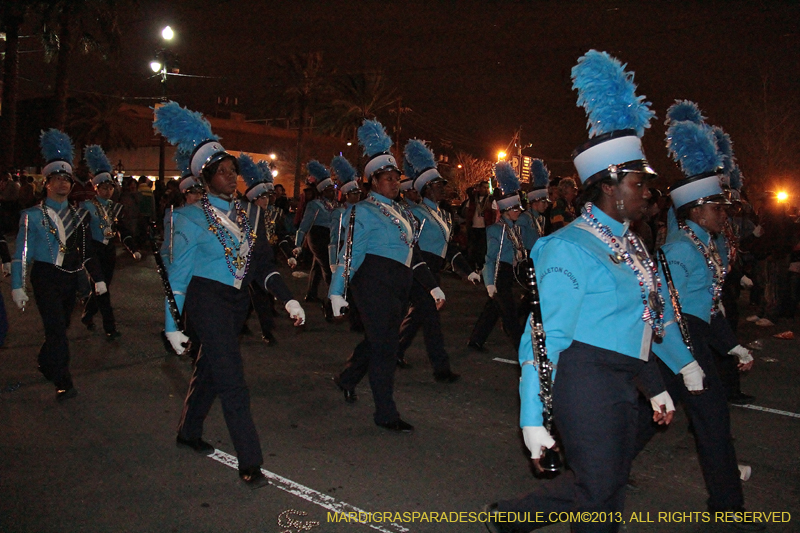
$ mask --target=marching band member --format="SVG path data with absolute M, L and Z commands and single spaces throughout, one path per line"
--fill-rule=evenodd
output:
M 634 92 L 633 75 L 608 54 L 590 50 L 572 70 L 573 87 L 579 90 L 579 104 L 587 108 L 592 139 L 574 152 L 574 162 L 585 189 L 583 214 L 563 229 L 537 241 L 532 253 L 539 290 L 547 358 L 557 367 L 552 386 L 552 412 L 570 470 L 540 485 L 534 492 L 522 498 L 487 506 L 491 516 L 487 526 L 493 532 L 524 532 L 546 524 L 496 522 L 496 511 L 541 512 L 546 517 L 554 511 L 619 513 L 605 523 L 572 522 L 571 531 L 619 531 L 637 428 L 637 382 L 649 392 L 656 422 L 669 423 L 675 410 L 649 358 L 652 339 L 663 334 L 663 301 L 657 268 L 639 239 L 629 228 L 629 223 L 642 217 L 649 197 L 647 180 L 655 176 L 644 156 L 640 139 L 654 114 Z M 542 449 L 554 447 L 554 440 L 544 426 L 539 374 L 533 364 L 532 328 L 529 320 L 518 351 L 522 372 L 520 388 L 522 434 L 538 470 Z
M 496 164 L 497 185 L 504 193 L 496 203 L 501 214 L 497 222 L 486 228 L 487 250 L 482 274 L 488 295 L 488 299 L 474 327 L 468 342 L 469 347 L 478 350 L 483 350 L 484 345 L 498 319 L 502 317 L 503 329 L 516 349 L 519 345 L 523 329 L 519 321 L 516 304 L 513 293 L 514 285 L 517 274 L 516 269 L 529 256 L 525 244 L 529 239 L 527 225 L 517 223 L 522 211 L 519 194 L 520 186 L 518 177 L 509 163 L 502 161 Z
M 443 304 L 444 296 L 418 252 L 419 224 L 410 212 L 395 201 L 398 195 L 401 174 L 390 151 L 392 142 L 379 122 L 366 119 L 358 131 L 359 141 L 368 159 L 364 172 L 364 177 L 372 182 L 368 197 L 346 211 L 344 218 L 349 221 L 354 210 L 353 232 L 347 231 L 347 242 L 341 253 L 330 289 L 330 298 L 335 316 L 340 316 L 350 289 L 365 327 L 365 339 L 356 346 L 345 368 L 334 380 L 348 403 L 356 401 L 355 387 L 368 372 L 375 406 L 374 421 L 379 426 L 395 432 L 411 432 L 414 426 L 401 419 L 393 398 L 394 377 L 400 328 L 413 278 L 420 279 L 433 297 Z
M 40 143 L 46 163 L 42 171 L 45 178 L 46 198 L 37 205 L 22 211 L 12 267 L 12 299 L 22 311 L 28 301 L 25 279 L 28 263 L 33 262 L 30 278 L 35 300 L 44 325 L 45 341 L 38 354 L 39 369 L 46 379 L 54 383 L 56 390 L 56 397 L 59 402 L 77 396 L 69 369 L 70 355 L 67 332 L 78 289 L 79 277 L 84 275 L 84 266 L 94 283 L 94 294 L 101 297 L 107 290 L 101 267 L 95 256 L 88 212 L 84 208 L 71 206 L 67 201 L 73 182 L 72 174 L 73 146 L 69 137 L 61 131 L 51 129 L 41 134 Z
M 548 188 L 550 173 L 544 163 L 541 159 L 533 159 L 531 165 L 531 171 L 533 178 L 533 189 L 527 193 L 528 207 L 520 216 L 517 224 L 526 225 L 530 228 L 526 233 L 527 237 L 525 244 L 526 250 L 531 250 L 537 239 L 541 237 L 545 236 L 546 218 L 545 213 L 549 204 L 548 192 Z
M 259 283 L 281 300 L 286 302 L 286 309 L 297 325 L 304 323 L 304 311 L 291 294 L 276 269 L 259 208 L 251 203 L 244 207 L 234 196 L 237 184 L 237 160 L 221 146 L 206 120 L 199 114 L 181 108 L 175 101 L 157 107 L 154 128 L 180 149 L 191 153 L 190 167 L 195 178 L 204 185 L 205 193 L 200 202 L 173 213 L 173 257 L 169 269 L 169 278 L 178 312 L 182 312 L 193 327 L 201 343 L 178 430 L 177 445 L 202 453 L 210 453 L 215 448 L 202 439 L 203 423 L 216 397 L 220 398 L 225 419 L 238 459 L 239 477 L 250 486 L 260 486 L 267 483 L 260 469 L 263 459 L 259 438 L 251 415 L 249 390 L 244 380 L 243 365 L 238 338 L 249 308 L 249 294 L 245 289 L 252 283 Z M 165 334 L 177 353 L 185 352 L 188 338 L 174 321 L 171 312 L 166 312 Z
M 447 261 L 453 265 L 453 270 L 463 278 L 475 282 L 481 281 L 479 275 L 472 271 L 466 260 L 457 249 L 450 249 L 449 245 L 452 229 L 452 222 L 448 213 L 439 208 L 439 201 L 443 199 L 445 180 L 438 172 L 434 154 L 423 142 L 413 139 L 406 144 L 404 167 L 408 167 L 405 173 L 413 172 L 413 187 L 423 199 L 410 210 L 421 222 L 419 245 L 422 256 L 439 285 L 440 273 Z M 434 378 L 437 382 L 452 383 L 460 378 L 459 374 L 452 372 L 449 357 L 445 349 L 439 314 L 435 299 L 419 282 L 415 281 L 410 290 L 410 307 L 401 326 L 397 358 L 399 368 L 411 366 L 404 359 L 406 349 L 410 346 L 418 329 L 422 326 L 426 350 L 434 371 Z
M 680 165 L 685 177 L 670 188 L 677 224 L 673 223 L 666 242 L 662 248 L 669 265 L 674 286 L 679 297 L 689 338 L 684 338 L 678 326 L 668 328 L 664 342 L 652 348 L 661 361 L 659 367 L 670 394 L 683 403 L 691 422 L 696 441 L 699 460 L 709 495 L 708 506 L 710 511 L 743 511 L 744 501 L 740 476 L 731 434 L 729 410 L 724 389 L 715 366 L 711 350 L 714 334 L 710 326 L 712 318 L 721 312 L 719 305 L 726 267 L 714 238 L 724 229 L 728 201 L 720 185 L 721 159 L 712 130 L 705 123 L 678 119 L 675 108 L 670 108 L 666 141 L 670 154 Z M 654 429 L 643 425 L 637 448 L 642 448 L 652 435 Z M 758 524 L 738 523 L 737 528 L 748 530 Z
M 109 289 L 114 273 L 116 262 L 116 247 L 112 239 L 118 234 L 122 244 L 137 262 L 142 257 L 134 245 L 132 236 L 121 221 L 123 205 L 110 200 L 114 190 L 111 164 L 100 145 L 90 145 L 85 148 L 85 159 L 93 176 L 91 181 L 97 192 L 96 196 L 80 204 L 91 216 L 90 225 L 95 253 L 102 270 L 107 289 Z M 109 341 L 119 338 L 110 298 L 110 290 L 101 295 L 97 295 L 95 291 L 91 292 L 84 306 L 81 322 L 90 330 L 94 329 L 93 317 L 99 310 L 102 316 L 104 333 Z
M 330 230 L 333 212 L 336 207 L 335 196 L 336 192 L 335 185 L 328 170 L 316 160 L 311 160 L 306 164 L 310 179 L 321 196 L 311 201 L 306 207 L 303 217 L 296 234 L 293 253 L 296 258 L 302 251 L 303 242 L 307 235 L 308 245 L 314 257 L 309 279 L 308 291 L 305 298 L 306 302 L 321 302 L 317 294 L 320 275 L 324 278 L 326 283 L 330 286 L 331 278 L 330 264 L 328 258 L 328 246 L 330 239 Z

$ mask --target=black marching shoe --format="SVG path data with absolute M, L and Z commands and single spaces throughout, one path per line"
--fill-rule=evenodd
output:
M 460 379 L 460 374 L 455 373 L 450 370 L 444 371 L 434 372 L 434 378 L 436 382 L 443 383 L 454 383 Z
M 209 455 L 215 451 L 214 446 L 206 442 L 202 438 L 192 439 L 187 439 L 178 435 L 176 438 L 176 443 L 178 447 L 191 449 L 198 453 Z
M 467 344 L 468 348 L 472 349 L 473 350 L 481 352 L 484 351 L 484 345 L 475 341 L 470 340 Z
M 56 400 L 60 403 L 77 396 L 77 390 L 72 386 L 62 389 L 57 389 L 56 394 Z
M 81 323 L 85 326 L 88 331 L 94 331 L 95 329 L 95 325 L 92 318 L 85 319 L 81 318 Z
M 322 301 L 318 296 L 314 296 L 314 295 L 309 294 L 305 296 L 304 300 L 305 302 L 314 303 L 322 303 Z
M 261 471 L 259 466 L 243 468 L 239 470 L 239 477 L 246 485 L 252 489 L 256 489 L 267 485 L 269 482 Z
M 113 330 L 113 331 L 105 333 L 106 339 L 109 341 L 113 341 L 121 337 L 121 333 L 117 330 Z
M 262 339 L 264 342 L 268 347 L 272 347 L 278 344 L 277 340 L 271 332 L 269 332 L 262 335 Z
M 397 360 L 397 367 L 401 369 L 409 369 L 413 367 L 413 365 L 407 362 L 404 358 L 405 357 L 398 357 Z
M 732 395 L 728 398 L 728 402 L 735 405 L 745 405 L 750 404 L 755 401 L 755 397 L 741 392 Z
M 392 422 L 382 423 L 375 422 L 378 426 L 391 431 L 401 433 L 406 433 L 414 431 L 414 426 L 406 422 L 401 419 L 398 419 Z
M 490 533 L 514 533 L 508 522 L 497 521 L 499 511 L 497 503 L 491 503 L 484 506 L 482 510 L 487 516 L 486 522 L 483 522 Z
M 333 381 L 339 389 L 339 390 L 343 392 L 345 402 L 351 404 L 357 401 L 358 397 L 354 389 L 347 389 L 341 385 L 340 378 L 337 376 L 333 378 Z

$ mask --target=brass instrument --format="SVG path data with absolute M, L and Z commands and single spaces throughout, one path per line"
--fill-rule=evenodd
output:
M 533 357 L 532 363 L 538 371 L 540 390 L 539 394 L 542 404 L 542 413 L 543 425 L 548 432 L 552 434 L 553 418 L 553 363 L 547 358 L 546 335 L 544 331 L 540 299 L 533 260 L 529 256 L 526 260 L 527 281 L 530 298 L 531 311 L 530 320 Z M 539 465 L 544 471 L 553 475 L 560 473 L 562 462 L 558 452 L 554 449 L 546 448 L 539 461 Z

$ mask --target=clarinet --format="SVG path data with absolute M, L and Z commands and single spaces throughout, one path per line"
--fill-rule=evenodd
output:
M 154 221 L 150 233 L 150 240 L 152 245 L 153 253 L 159 275 L 162 283 L 162 287 L 167 301 L 170 313 L 178 328 L 182 330 L 182 318 L 179 310 L 168 278 L 168 274 L 165 265 L 161 256 L 159 247 L 155 238 L 156 224 Z M 173 350 L 170 348 L 170 352 Z
M 342 297 L 347 301 L 347 294 L 349 289 L 352 253 L 353 241 L 353 234 L 355 223 L 355 205 L 352 206 L 348 224 L 348 236 L 345 244 L 344 267 L 344 287 Z M 323 306 L 326 319 L 332 320 L 334 318 L 331 300 L 327 298 Z M 343 307 L 340 312 L 342 317 L 349 312 L 349 307 Z M 341 228 L 341 216 L 339 228 Z
M 539 292 L 533 260 L 529 256 L 526 260 L 527 282 L 530 295 L 530 303 L 531 309 L 530 320 L 533 357 L 532 363 L 538 371 L 540 390 L 539 394 L 542 404 L 543 427 L 551 434 L 553 423 L 553 363 L 547 358 L 546 335 L 543 327 L 543 323 Z M 552 475 L 557 475 L 563 466 L 558 452 L 549 448 L 544 450 L 539 462 L 542 469 Z
M 658 261 L 662 268 L 673 308 L 676 323 L 678 324 L 683 341 L 693 358 L 695 357 L 693 345 L 689 331 L 688 322 L 682 312 L 679 294 L 675 288 L 666 256 L 662 249 L 657 250 Z

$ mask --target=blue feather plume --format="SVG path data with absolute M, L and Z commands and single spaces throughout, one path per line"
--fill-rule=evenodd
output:
M 388 152 L 392 144 L 392 140 L 387 134 L 382 124 L 378 121 L 365 119 L 358 131 L 358 136 L 359 142 L 364 150 L 364 156 L 371 157 L 380 153 Z
M 112 172 L 112 166 L 101 146 L 97 145 L 87 145 L 84 150 L 84 157 L 91 173 L 95 175 L 105 172 Z
M 730 176 L 730 173 L 736 165 L 734 154 L 733 153 L 731 137 L 718 126 L 713 126 L 712 129 L 715 137 L 717 149 L 722 158 L 722 164 L 723 172 L 726 176 Z
M 337 180 L 340 186 L 355 180 L 357 173 L 356 169 L 352 166 L 348 160 L 342 156 L 335 156 L 332 160 L 330 166 L 337 176 Z
M 732 189 L 741 190 L 743 183 L 743 177 L 739 166 L 735 165 L 733 169 L 730 172 L 730 185 Z
M 645 129 L 650 127 L 650 121 L 655 117 L 655 113 L 649 109 L 650 102 L 644 102 L 644 96 L 636 96 L 635 92 L 634 73 L 625 71 L 625 65 L 605 52 L 591 50 L 578 60 L 571 72 L 573 83 L 572 88 L 578 91 L 577 106 L 583 106 L 587 114 L 589 131 L 589 137 L 620 130 L 631 129 L 636 131 L 637 136 L 642 137 Z
M 403 174 L 407 177 L 405 178 L 416 179 L 417 174 L 412 164 L 404 157 L 403 160 Z
M 500 161 L 495 165 L 495 173 L 499 187 L 500 187 L 504 194 L 508 195 L 517 192 L 520 188 L 520 182 L 513 168 L 508 162 Z
M 242 177 L 247 187 L 249 188 L 264 180 L 263 179 L 263 175 L 250 155 L 243 152 L 238 155 L 239 173 Z
M 181 107 L 178 103 L 171 101 L 155 109 L 155 119 L 153 125 L 154 129 L 162 135 L 172 144 L 185 151 L 191 152 L 202 142 L 208 140 L 219 140 L 219 137 L 213 134 L 210 124 L 201 114 Z
M 74 157 L 74 148 L 70 137 L 62 131 L 52 128 L 46 131 L 42 131 L 40 138 L 40 143 L 42 154 L 47 163 L 57 160 L 62 160 L 72 164 Z
M 722 159 L 717 150 L 713 132 L 706 124 L 698 124 L 688 121 L 672 122 L 667 131 L 667 145 L 669 153 L 674 160 L 679 163 L 685 175 L 691 177 L 702 173 L 714 171 L 722 166 Z
M 421 141 L 417 139 L 412 139 L 407 142 L 404 151 L 405 160 L 413 167 L 415 175 L 419 175 L 426 170 L 437 166 L 433 152 Z
M 261 160 L 256 164 L 258 168 L 262 175 L 262 180 L 268 183 L 274 183 L 274 177 L 272 173 L 272 169 L 267 161 Z
M 533 159 L 531 163 L 531 170 L 533 177 L 533 186 L 536 188 L 543 188 L 549 185 L 550 172 L 544 163 L 541 159 Z
M 191 152 L 179 149 L 175 153 L 174 159 L 176 163 L 177 168 L 181 173 L 182 176 L 184 176 L 191 173 L 190 168 Z
M 689 121 L 699 124 L 703 123 L 706 119 L 695 102 L 688 100 L 677 100 L 669 107 L 666 114 L 667 118 L 665 122 L 667 126 L 672 122 L 683 121 Z
M 330 178 L 330 173 L 326 167 L 316 160 L 310 160 L 307 164 L 307 170 L 310 176 L 314 178 L 318 183 L 326 179 Z

